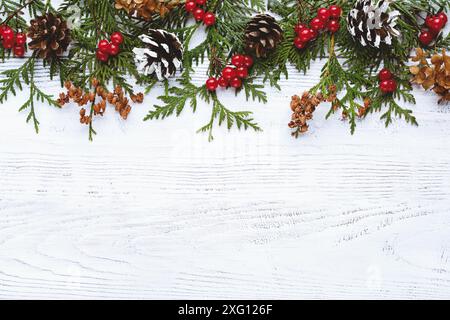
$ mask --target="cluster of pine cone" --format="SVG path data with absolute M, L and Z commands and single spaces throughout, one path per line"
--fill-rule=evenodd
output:
M 296 130 L 291 134 L 296 138 L 298 138 L 300 134 L 306 133 L 309 128 L 308 121 L 312 120 L 314 112 L 319 105 L 320 104 L 325 101 L 324 96 L 320 93 L 313 95 L 309 92 L 304 92 L 302 96 L 294 95 L 292 98 L 290 106 L 293 113 L 289 125 L 290 128 Z
M 59 98 L 57 101 L 61 107 L 72 101 L 81 107 L 91 103 L 92 105 L 94 115 L 103 115 L 106 109 L 107 103 L 114 105 L 116 110 L 125 121 L 131 111 L 130 102 L 122 88 L 120 86 L 116 86 L 113 92 L 109 92 L 101 85 L 97 79 L 93 79 L 91 83 L 94 89 L 92 92 L 85 92 L 82 88 L 75 86 L 72 82 L 68 81 L 65 84 L 65 88 L 67 89 L 67 93 L 60 93 Z M 92 120 L 91 114 L 87 115 L 86 109 L 82 108 L 80 111 L 80 123 L 89 125 Z M 129 96 L 134 103 L 142 103 L 144 98 L 144 94 L 140 93 L 139 94 Z M 97 97 L 101 98 L 99 102 L 95 103 Z
M 444 49 L 441 54 L 436 53 L 430 57 L 431 65 L 429 62 L 430 55 L 420 48 L 416 48 L 416 57 L 411 59 L 415 62 L 419 62 L 418 65 L 412 66 L 410 67 L 410 71 L 414 76 L 411 82 L 421 85 L 426 90 L 432 90 L 441 97 L 439 103 L 450 103 L 450 56 L 447 55 Z
M 150 20 L 154 14 L 158 14 L 163 17 L 173 9 L 179 6 L 181 2 L 180 0 L 116 0 L 115 8 L 119 10 L 125 10 L 128 14 L 136 16 L 145 20 Z

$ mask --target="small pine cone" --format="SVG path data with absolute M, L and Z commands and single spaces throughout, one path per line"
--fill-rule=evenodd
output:
M 252 19 L 248 24 L 245 31 L 245 39 L 247 51 L 253 53 L 258 57 L 266 57 L 268 53 L 276 48 L 278 44 L 282 41 L 283 37 L 283 32 L 281 28 L 275 19 L 271 16 L 267 14 L 259 14 Z
M 183 52 L 182 44 L 181 43 L 176 35 L 163 30 L 155 29 L 150 29 L 148 34 L 139 36 L 146 48 L 136 48 L 132 51 L 135 55 L 135 62 L 138 70 L 145 75 L 149 75 L 156 74 L 157 79 L 161 81 L 175 75 L 176 71 L 181 68 L 182 64 Z
M 363 46 L 370 46 L 379 48 L 381 44 L 391 45 L 393 38 L 400 37 L 400 32 L 396 29 L 397 21 L 400 14 L 397 10 L 391 11 L 389 9 L 391 0 L 382 0 L 375 4 L 375 0 L 358 0 L 355 4 L 353 8 L 349 13 L 347 19 L 348 29 L 353 38 Z
M 32 40 L 29 44 L 29 48 L 34 51 L 41 58 L 48 60 L 54 59 L 63 54 L 67 49 L 71 41 L 70 33 L 70 29 L 68 29 L 67 22 L 63 20 L 61 16 L 57 16 L 51 13 L 48 13 L 31 21 L 28 33 L 28 37 Z
M 125 10 L 129 14 L 141 18 L 145 20 L 151 20 L 153 15 L 157 14 L 163 17 L 173 9 L 177 7 L 181 4 L 181 0 L 116 0 L 115 8 L 119 10 Z

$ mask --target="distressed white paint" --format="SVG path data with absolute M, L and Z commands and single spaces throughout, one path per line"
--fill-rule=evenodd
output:
M 297 141 L 289 136 L 290 96 L 308 88 L 317 81 L 322 63 L 316 63 L 308 75 L 292 74 L 291 80 L 282 82 L 282 92 L 268 89 L 269 104 L 248 103 L 230 93 L 219 94 L 227 105 L 237 109 L 251 110 L 265 131 L 261 133 L 215 130 L 215 141 L 209 144 L 205 135 L 194 132 L 209 119 L 210 106 L 201 103 L 195 116 L 186 109 L 180 118 L 144 123 L 141 119 L 156 101 L 156 92 L 147 98 L 145 104 L 135 107 L 126 123 L 112 110 L 94 122 L 98 135 L 93 143 L 87 141 L 87 128 L 78 123 L 78 108 L 72 105 L 59 110 L 41 104 L 36 108 L 42 129 L 38 136 L 24 121 L 27 114 L 16 112 L 23 98 L 11 99 L 1 107 L 0 128 L 0 298 L 430 298 L 435 299 L 450 298 L 450 108 L 436 105 L 436 97 L 416 90 L 418 104 L 412 107 L 420 122 L 420 128 L 411 127 L 400 121 L 388 129 L 373 115 L 359 125 L 356 135 L 350 136 L 347 124 L 336 118 L 324 120 L 328 106 L 320 107 L 309 133 Z M 56 94 L 60 91 L 56 82 L 48 82 L 43 74 L 37 81 Z M 201 69 L 195 81 L 204 81 Z

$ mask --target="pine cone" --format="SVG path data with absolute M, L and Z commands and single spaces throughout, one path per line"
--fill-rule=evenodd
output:
M 145 20 L 150 20 L 153 14 L 158 14 L 163 17 L 174 8 L 180 5 L 181 1 L 179 0 L 116 0 L 115 8 L 119 10 L 125 10 L 128 14 L 137 16 Z
M 401 14 L 397 11 L 393 11 L 389 12 L 390 0 L 382 0 L 375 4 L 374 3 L 375 0 L 358 0 L 348 15 L 347 19 L 348 25 L 348 29 L 350 33 L 356 41 L 360 42 L 362 46 L 370 46 L 379 48 L 381 44 L 391 45 L 394 37 L 400 36 L 400 32 L 396 28 L 398 16 Z
M 278 44 L 282 41 L 283 37 L 283 32 L 281 28 L 274 18 L 267 14 L 261 14 L 254 17 L 248 24 L 245 31 L 245 38 L 247 50 L 252 53 L 255 53 L 257 57 L 266 57 L 271 50 L 275 49 Z
M 182 45 L 177 36 L 164 30 L 155 29 L 151 29 L 147 35 L 138 36 L 146 46 L 145 48 L 136 48 L 133 50 L 138 71 L 142 72 L 145 75 L 150 75 L 156 73 L 157 78 L 161 81 L 175 75 L 176 71 L 181 68 L 182 62 L 183 50 Z
M 67 49 L 71 41 L 70 33 L 66 21 L 63 20 L 61 16 L 56 16 L 52 13 L 48 13 L 31 21 L 28 33 L 28 37 L 32 40 L 29 44 L 29 48 L 34 51 L 41 58 L 47 60 L 51 60 L 64 53 Z

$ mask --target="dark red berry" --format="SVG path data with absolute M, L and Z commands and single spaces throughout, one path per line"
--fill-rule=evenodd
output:
M 431 17 L 431 19 L 427 19 L 427 21 L 426 23 L 431 32 L 435 34 L 439 33 L 443 28 L 445 24 L 443 19 L 442 19 L 437 16 L 433 16 L 435 17 Z
M 195 0 L 195 1 L 197 5 L 202 5 L 206 4 L 207 0 Z
M 294 44 L 296 47 L 296 48 L 300 49 L 304 49 L 306 47 L 306 43 L 301 40 L 300 37 L 296 37 L 294 40 Z
M 244 55 L 237 54 L 232 56 L 231 62 L 234 66 L 239 67 L 245 66 L 245 59 Z
M 383 93 L 387 94 L 388 93 L 392 93 L 396 91 L 397 89 L 397 84 L 395 80 L 391 79 L 389 80 L 385 80 L 380 83 L 380 89 Z
M 330 17 L 336 19 L 340 17 L 342 13 L 342 8 L 336 5 L 333 5 L 329 7 Z
M 26 44 L 27 38 L 26 34 L 22 33 L 17 33 L 16 38 L 16 43 L 17 45 L 21 45 L 22 46 Z
M 120 52 L 120 47 L 117 45 L 113 43 L 110 43 L 109 46 L 108 50 L 108 54 L 112 56 L 117 56 Z
M 104 53 L 107 53 L 108 55 L 109 50 L 109 46 L 110 44 L 108 40 L 101 40 L 98 45 L 98 50 Z
M 310 41 L 313 37 L 314 35 L 312 30 L 310 29 L 305 29 L 300 32 L 299 37 L 301 40 L 301 41 L 305 43 Z
M 232 67 L 228 66 L 223 69 L 222 74 L 223 78 L 229 81 L 234 78 L 237 77 L 236 69 Z
M 204 10 L 200 8 L 196 8 L 193 13 L 194 15 L 195 20 L 198 21 L 202 21 L 205 14 L 205 11 Z
M 447 15 L 443 12 L 442 12 L 437 15 L 444 23 L 444 25 L 446 25 L 448 21 L 448 19 Z
M 326 22 L 330 19 L 330 11 L 326 8 L 322 8 L 318 9 L 317 17 L 323 21 Z
M 25 54 L 25 47 L 22 45 L 18 45 L 14 46 L 14 55 L 17 57 L 23 57 Z
M 185 10 L 188 12 L 192 12 L 190 13 L 194 12 L 194 11 L 197 7 L 197 6 L 194 0 L 191 0 L 187 1 L 185 5 Z
M 119 46 L 123 43 L 124 39 L 122 33 L 118 32 L 114 32 L 111 36 L 111 42 L 116 45 Z
M 244 66 L 248 68 L 251 68 L 253 66 L 254 62 L 252 57 L 247 55 L 245 56 L 244 57 Z
M 319 31 L 324 29 L 325 27 L 325 22 L 319 18 L 317 17 L 315 18 L 313 18 L 310 23 L 311 29 L 316 30 L 314 31 Z
M 236 74 L 237 72 L 237 77 L 242 78 L 240 79 L 244 79 L 248 77 L 248 69 L 245 67 L 239 67 L 238 69 L 237 67 Z
M 308 26 L 304 24 L 300 23 L 296 25 L 294 29 L 294 30 L 297 35 L 303 30 L 308 28 Z
M 434 35 L 430 32 L 425 30 L 421 32 L 419 36 L 419 40 L 422 44 L 422 45 L 426 46 L 430 45 L 433 40 L 434 40 Z
M 214 14 L 215 13 L 210 12 L 206 12 L 203 18 L 203 23 L 207 26 L 211 26 L 215 24 L 216 18 Z
M 327 25 L 327 30 L 332 33 L 334 33 L 338 32 L 340 28 L 340 24 L 338 20 L 330 20 Z
M 96 56 L 99 61 L 104 62 L 108 61 L 109 57 L 109 55 L 105 52 L 104 52 L 99 49 L 100 50 L 97 50 Z
M 393 78 L 393 76 L 390 70 L 389 70 L 385 68 L 383 69 L 379 72 L 379 80 L 382 81 L 389 80 Z
M 230 83 L 231 87 L 235 88 L 237 89 L 242 87 L 242 80 L 240 78 L 236 77 L 232 79 L 231 78 Z
M 216 91 L 216 88 L 217 90 L 219 84 L 218 83 L 217 79 L 215 78 L 209 78 L 206 82 L 206 88 L 210 91 Z
M 228 87 L 229 83 L 225 78 L 221 77 L 218 80 L 218 82 L 219 86 L 224 88 Z

